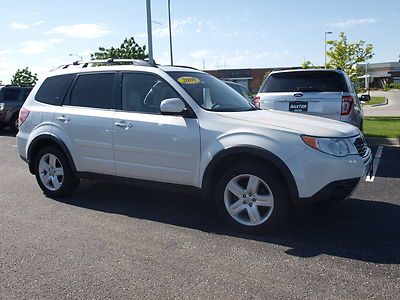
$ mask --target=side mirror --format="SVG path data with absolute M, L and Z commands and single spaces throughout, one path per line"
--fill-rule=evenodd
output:
M 160 105 L 160 110 L 162 114 L 167 114 L 178 115 L 182 114 L 185 110 L 185 105 L 183 101 L 181 99 L 177 98 L 169 98 L 164 100 L 163 100 Z
M 365 102 L 369 102 L 371 99 L 370 95 L 365 94 L 361 96 L 360 99 L 361 101 Z

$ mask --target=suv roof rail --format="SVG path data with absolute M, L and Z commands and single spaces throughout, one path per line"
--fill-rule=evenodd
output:
M 30 85 L 19 85 L 7 84 L 5 85 L 1 85 L 1 87 L 10 87 L 25 88 L 31 88 L 34 86 Z
M 156 63 L 154 65 L 149 62 L 145 60 L 135 59 L 115 59 L 111 58 L 109 59 L 100 60 L 80 61 L 76 61 L 70 64 L 68 64 L 62 65 L 56 68 L 51 70 L 52 71 L 60 69 L 66 69 L 71 66 L 79 66 L 82 68 L 92 67 L 92 66 L 97 64 L 104 65 L 130 65 L 141 66 L 156 67 Z
M 164 65 L 166 66 L 177 67 L 190 69 L 200 71 L 200 70 L 194 67 L 187 66 L 181 65 Z

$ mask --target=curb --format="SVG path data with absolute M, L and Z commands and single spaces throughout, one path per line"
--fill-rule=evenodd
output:
M 371 107 L 376 107 L 383 106 L 388 104 L 389 100 L 388 98 L 385 98 L 385 102 L 380 104 L 375 104 L 368 106 Z
M 367 144 L 370 146 L 372 145 L 374 146 L 378 145 L 391 146 L 400 147 L 400 139 L 398 138 L 386 138 L 370 137 L 366 137 Z

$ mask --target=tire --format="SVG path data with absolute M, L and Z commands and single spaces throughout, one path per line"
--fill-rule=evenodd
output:
M 35 161 L 35 175 L 38 183 L 44 194 L 50 197 L 63 197 L 69 195 L 76 190 L 79 184 L 79 180 L 76 177 L 64 153 L 54 146 L 49 146 L 40 150 L 37 155 Z
M 5 125 L 1 123 L 0 124 L 0 131 L 2 131 L 4 129 Z
M 271 232 L 277 229 L 285 220 L 289 210 L 289 196 L 286 185 L 274 168 L 267 165 L 259 165 L 250 162 L 248 163 L 243 163 L 233 166 L 224 173 L 218 182 L 216 187 L 215 194 L 216 205 L 219 213 L 225 222 L 240 231 L 253 234 L 259 234 Z
M 18 131 L 18 114 L 15 114 L 11 117 L 9 126 L 11 130 L 13 133 L 17 133 Z

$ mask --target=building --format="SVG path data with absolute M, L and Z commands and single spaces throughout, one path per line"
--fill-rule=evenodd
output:
M 366 64 L 361 64 L 357 65 L 364 71 L 364 74 L 366 70 L 367 75 L 369 79 L 369 88 L 383 88 L 387 84 L 396 83 L 400 84 L 400 62 L 388 62 L 384 63 L 373 63 L 367 64 L 367 71 L 365 68 Z
M 282 70 L 297 69 L 301 67 L 283 67 L 281 68 L 259 68 L 249 69 L 251 68 L 245 69 L 229 69 L 211 70 L 205 71 L 208 73 L 222 80 L 232 81 L 240 84 L 250 90 L 253 94 L 257 93 L 267 73 L 267 76 L 271 71 L 278 70 Z
M 240 84 L 249 89 L 253 94 L 257 93 L 266 75 L 275 70 L 283 70 L 298 69 L 302 67 L 284 67 L 280 68 L 276 68 L 232 69 L 208 70 L 208 73 L 222 80 L 232 81 Z M 367 71 L 370 84 L 369 83 L 369 88 L 383 88 L 384 84 L 400 83 L 400 62 L 389 62 L 385 63 L 367 63 Z M 358 64 L 358 67 L 362 69 L 365 74 L 365 64 Z

